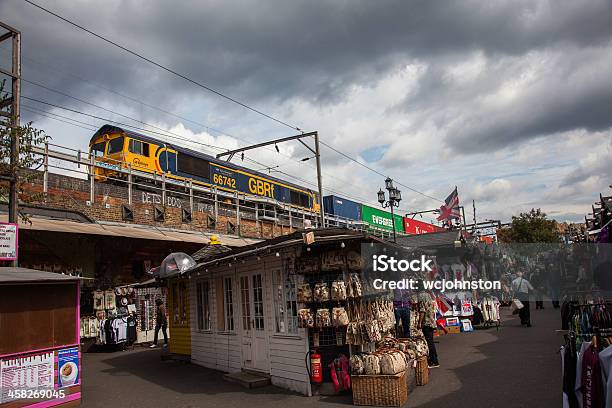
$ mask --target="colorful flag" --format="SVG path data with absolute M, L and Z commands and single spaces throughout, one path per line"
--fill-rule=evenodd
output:
M 437 218 L 438 221 L 449 221 L 453 219 L 459 219 L 460 217 L 459 199 L 458 195 L 457 186 L 453 191 L 445 200 L 445 204 L 440 207 L 440 214 Z

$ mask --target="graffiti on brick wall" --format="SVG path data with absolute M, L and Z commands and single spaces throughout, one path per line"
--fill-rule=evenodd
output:
M 179 198 L 170 196 L 166 196 L 166 202 L 164 203 L 160 194 L 151 193 L 147 192 L 141 192 L 141 201 L 143 204 L 147 204 L 164 205 L 170 207 L 179 208 L 183 208 L 183 201 Z

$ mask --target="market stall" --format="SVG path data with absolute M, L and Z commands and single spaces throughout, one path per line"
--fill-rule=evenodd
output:
M 88 288 L 81 293 L 81 325 L 80 336 L 83 343 L 89 345 L 123 348 L 133 344 L 153 341 L 155 323 L 156 325 L 155 300 L 160 299 L 166 304 L 167 294 L 167 289 L 154 279 L 150 279 L 140 283 L 110 287 L 97 286 Z M 108 335 L 108 328 L 114 326 L 126 326 L 125 336 L 118 337 Z
M 0 271 L 0 340 L 0 406 L 10 408 L 34 406 L 38 407 L 57 406 L 78 406 L 81 402 L 82 368 L 80 354 L 79 302 L 80 278 L 54 273 L 22 268 L 2 267 Z
M 395 323 L 392 291 L 373 290 L 373 274 L 364 273 L 362 248 L 371 244 L 387 245 L 391 248 L 400 249 L 365 233 L 340 229 L 324 229 L 291 234 L 246 247 L 216 254 L 174 280 L 188 286 L 190 320 L 190 362 L 231 373 L 247 370 L 251 373 L 261 373 L 275 385 L 309 395 L 343 393 L 351 393 L 351 378 L 360 375 L 386 376 L 391 371 L 387 368 L 359 374 L 350 372 L 350 358 L 373 353 L 386 353 L 394 339 Z M 397 339 L 397 347 L 391 358 L 404 363 L 396 362 L 390 375 L 403 375 L 405 391 L 415 386 L 415 365 L 420 361 L 420 383 L 425 384 L 427 367 L 425 341 L 422 337 L 413 339 Z M 357 404 L 361 397 L 355 394 Z

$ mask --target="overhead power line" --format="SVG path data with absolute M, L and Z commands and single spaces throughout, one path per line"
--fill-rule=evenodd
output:
M 385 178 L 390 176 L 385 174 L 366 164 L 352 157 L 329 144 L 324 142 L 325 141 L 320 141 L 320 143 L 328 148 L 333 151 L 354 162 L 363 167 Z M 394 179 L 397 184 L 425 197 L 429 198 L 436 201 L 444 202 L 442 199 L 434 197 L 418 190 L 412 187 L 406 185 Z
M 97 38 L 122 50 L 155 66 L 187 81 L 197 86 L 245 108 L 282 125 L 295 130 L 302 132 L 300 128 L 276 117 L 266 113 L 247 104 L 225 94 L 199 81 L 193 79 L 149 58 L 99 34 L 48 9 L 30 0 L 24 0 L 25 2 Z M 325 142 L 321 141 L 320 143 L 344 157 L 377 174 L 383 177 L 389 176 L 356 159 Z M 443 202 L 443 200 L 427 194 L 407 185 L 395 180 L 397 184 L 423 196 L 439 202 Z
M 172 133 L 167 130 L 135 118 L 90 102 L 81 98 L 75 97 L 67 93 L 50 87 L 41 83 L 23 78 L 22 79 L 23 81 L 39 87 L 51 92 L 56 93 L 65 97 L 70 98 L 79 102 L 105 111 L 142 124 L 162 131 Z M 282 152 L 277 152 L 281 155 L 299 164 L 305 165 L 314 169 L 314 166 L 304 162 Z M 324 173 L 325 175 L 340 181 L 346 184 L 358 187 L 351 182 L 329 173 Z M 229 134 L 222 131 L 216 130 L 218 133 L 240 140 L 247 142 L 248 141 L 234 135 Z M 270 166 L 264 165 L 263 170 L 270 169 L 274 170 L 279 167 L 286 167 L 287 163 L 281 166 Z M 340 195 L 351 199 L 355 199 L 355 197 L 349 193 L 344 192 L 340 192 Z M 165 113 L 173 114 L 151 105 L 148 105 L 154 109 L 157 109 Z M 192 122 L 207 129 L 210 127 L 193 121 Z M 356 201 L 372 202 L 374 201 L 361 198 Z M 264 147 L 266 150 L 274 152 L 273 148 Z M 326 190 L 338 195 L 338 192 L 327 189 Z M 85 82 L 89 82 L 83 79 L 77 78 Z M 295 177 L 300 181 L 304 179 Z M 189 141 L 193 144 L 198 142 Z M 188 120 L 185 117 L 180 119 Z M 125 96 L 121 94 L 117 94 L 120 96 Z M 138 102 L 137 100 L 133 99 L 134 101 Z
M 298 131 L 302 131 L 299 127 L 295 126 L 251 106 L 227 95 L 203 83 L 189 77 L 159 63 L 151 59 L 101 35 L 94 32 L 89 29 L 58 14 L 29 0 L 23 0 L 28 3 L 85 32 L 121 49 L 126 52 L 137 57 L 189 82 L 221 97 L 254 112 L 278 123 L 282 125 Z
M 49 106 L 86 116 L 99 120 L 116 124 L 121 126 L 151 133 L 169 138 L 173 138 L 191 143 L 197 144 L 208 147 L 212 149 L 223 150 L 229 150 L 217 146 L 208 144 L 201 142 L 196 142 L 169 131 L 164 131 L 164 133 L 120 122 L 107 118 L 102 117 L 59 105 L 38 99 L 22 95 L 21 98 L 29 100 Z
M 84 126 L 80 124 L 76 120 L 77 123 L 70 122 L 70 120 L 74 121 L 74 119 L 70 119 L 66 118 L 62 119 L 58 117 L 51 116 L 55 114 L 50 112 L 39 110 L 33 107 L 26 105 L 22 104 L 21 107 L 26 111 L 38 116 L 44 117 L 60 122 L 84 129 L 90 131 L 95 131 L 94 125 L 87 124 Z
M 119 122 L 110 119 L 87 113 L 74 109 L 22 95 L 22 98 L 26 99 L 49 106 L 89 117 L 93 119 L 99 120 L 112 123 L 134 129 L 180 140 L 186 141 L 190 143 L 202 145 L 221 151 L 228 150 L 218 146 L 206 144 L 202 142 L 193 141 L 172 133 L 166 134 Z M 83 125 L 96 127 L 95 124 L 79 121 L 65 116 L 38 109 L 28 105 L 24 105 L 33 113 L 63 122 L 63 120 L 47 116 L 48 115 L 53 115 L 66 120 L 70 120 Z M 275 170 L 279 167 L 274 168 L 252 158 L 245 157 L 246 160 L 259 166 L 263 166 L 266 169 L 270 168 L 295 180 L 316 187 L 316 184 L 302 178 L 280 170 Z M 324 189 L 330 193 L 340 195 L 359 202 L 368 201 L 351 195 L 345 192 L 341 192 L 328 188 Z M 68 123 L 75 126 L 82 127 L 73 123 Z

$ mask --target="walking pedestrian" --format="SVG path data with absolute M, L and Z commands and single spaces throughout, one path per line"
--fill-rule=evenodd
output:
M 517 276 L 512 282 L 512 288 L 515 298 L 519 299 L 523 305 L 523 308 L 519 309 L 519 316 L 521 321 L 521 325 L 523 325 L 527 327 L 531 327 L 530 314 L 530 304 L 529 297 L 530 293 L 535 291 L 535 290 L 529 281 L 523 277 L 523 272 L 518 270 Z
M 393 303 L 396 322 L 396 337 L 401 338 L 410 338 L 410 314 L 411 310 L 410 295 L 409 290 L 395 289 Z
M 431 294 L 420 287 L 420 291 L 418 295 L 419 319 L 419 327 L 422 331 L 426 340 L 429 349 L 428 360 L 428 364 L 429 368 L 439 367 L 437 352 L 434 341 L 434 332 L 436 328 L 435 301 L 432 294 Z
M 162 299 L 157 298 L 156 303 L 156 324 L 153 343 L 149 348 L 153 348 L 157 347 L 158 339 L 158 334 L 161 329 L 164 339 L 164 348 L 168 346 L 167 327 L 167 320 L 166 311 Z

